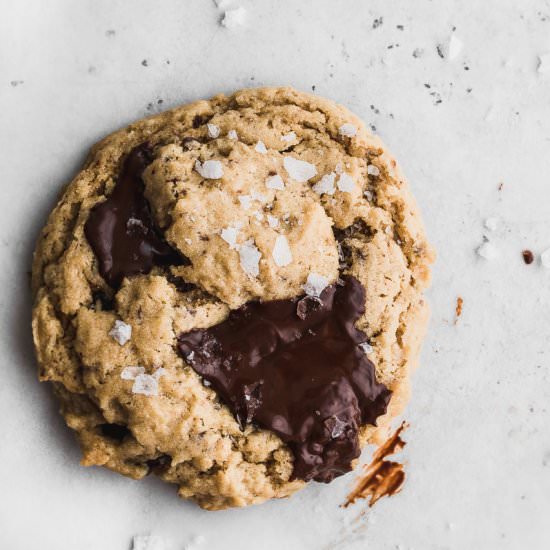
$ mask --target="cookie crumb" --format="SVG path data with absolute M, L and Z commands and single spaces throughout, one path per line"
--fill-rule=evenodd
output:
M 266 179 L 265 184 L 268 189 L 281 190 L 283 190 L 285 186 L 281 176 L 277 175 L 270 176 Z
M 24 81 L 22 80 L 13 80 L 9 82 L 12 87 L 16 87 L 24 83 Z
M 147 67 L 149 66 L 149 63 L 147 59 L 143 59 L 141 63 L 142 66 Z
M 462 297 L 458 296 L 456 300 L 455 315 L 455 325 L 458 321 L 458 320 L 462 313 L 464 301 Z
M 236 8 L 225 11 L 224 16 L 221 21 L 221 25 L 229 29 L 237 28 L 245 25 L 247 14 L 246 8 L 241 7 Z
M 419 58 L 423 56 L 424 54 L 424 49 L 420 48 L 417 48 L 413 50 L 412 55 L 415 58 Z
M 288 133 L 282 136 L 281 135 L 281 140 L 288 143 L 293 141 L 297 139 L 296 133 L 293 131 L 292 131 Z
M 259 276 L 259 262 L 262 255 L 255 245 L 253 240 L 251 238 L 239 247 L 240 264 L 243 270 L 249 275 L 255 277 Z
M 156 535 L 137 535 L 133 537 L 132 550 L 166 550 L 166 546 L 164 538 L 160 536 Z
M 289 265 L 292 261 L 292 254 L 287 240 L 285 236 L 280 235 L 276 238 L 272 254 L 274 261 L 277 266 L 282 267 Z
M 341 126 L 340 126 L 338 130 L 339 134 L 345 137 L 351 137 L 349 138 L 356 136 L 357 132 L 357 127 L 354 125 L 350 123 L 346 123 Z
M 131 325 L 125 323 L 119 320 L 115 320 L 113 327 L 109 332 L 109 336 L 110 336 L 115 340 L 122 346 L 124 345 L 131 339 L 132 329 Z
M 298 182 L 306 182 L 317 174 L 317 169 L 313 164 L 289 156 L 285 156 L 283 162 L 285 169 L 290 176 L 292 178 Z
M 480 245 L 477 250 L 477 254 L 481 257 L 487 260 L 493 260 L 499 256 L 499 252 L 497 248 L 490 242 L 487 241 Z
M 335 171 L 325 175 L 312 187 L 313 191 L 320 195 L 324 194 L 333 195 L 335 192 L 335 188 L 334 184 L 336 176 Z
M 355 186 L 355 182 L 354 181 L 349 174 L 344 173 L 340 175 L 337 184 L 337 186 L 340 191 L 350 193 L 354 190 Z
M 255 147 L 255 151 L 261 154 L 265 154 L 267 153 L 267 149 L 263 141 L 258 141 Z
M 208 160 L 203 163 L 202 164 L 198 159 L 195 163 L 195 169 L 203 178 L 208 179 L 220 179 L 223 175 L 223 167 L 221 161 L 212 160 Z
M 207 123 L 207 127 L 208 135 L 211 138 L 218 138 L 220 134 L 220 129 L 217 125 L 209 123 Z
M 525 264 L 529 265 L 533 263 L 534 259 L 534 255 L 532 251 L 528 249 L 526 249 L 522 251 L 522 256 L 525 263 Z
M 329 280 L 324 276 L 314 272 L 313 272 L 308 275 L 305 285 L 303 285 L 303 289 L 308 296 L 319 297 L 323 291 L 329 284 Z

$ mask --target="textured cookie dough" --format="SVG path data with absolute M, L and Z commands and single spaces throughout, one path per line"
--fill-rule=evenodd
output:
M 379 441 L 408 398 L 408 378 L 416 363 L 429 312 L 421 293 L 429 282 L 429 264 L 434 260 L 414 201 L 395 161 L 378 138 L 369 133 L 362 122 L 344 108 L 329 101 L 288 88 L 266 88 L 241 91 L 180 107 L 138 122 L 109 136 L 93 148 L 83 169 L 68 186 L 49 219 L 36 247 L 33 269 L 33 332 L 42 380 L 52 382 L 67 423 L 77 433 L 85 465 L 101 465 L 138 480 L 151 472 L 179 486 L 179 496 L 194 499 L 201 507 L 214 510 L 288 496 L 305 484 L 291 479 L 293 454 L 274 433 L 249 425 L 242 431 L 232 414 L 176 350 L 176 338 L 181 332 L 213 326 L 226 318 L 230 310 L 254 299 L 290 298 L 302 294 L 309 274 L 320 274 L 333 284 L 341 274 L 352 274 L 366 287 L 366 312 L 357 326 L 367 334 L 378 379 L 393 391 L 387 414 L 361 432 L 362 444 Z M 191 264 L 168 268 L 155 267 L 150 273 L 126 278 L 116 293 L 103 279 L 83 229 L 91 209 L 112 193 L 124 158 L 133 148 L 146 141 L 154 148 L 154 159 L 144 172 L 145 193 L 154 216 L 167 241 L 189 259 Z

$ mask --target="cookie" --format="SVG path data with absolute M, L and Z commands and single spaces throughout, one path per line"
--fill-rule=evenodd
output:
M 327 482 L 351 470 L 365 443 L 379 441 L 407 401 L 410 374 L 416 363 L 429 312 L 422 293 L 429 281 L 429 266 L 433 259 L 416 206 L 396 163 L 378 138 L 370 134 L 360 120 L 344 108 L 324 99 L 287 88 L 263 88 L 216 96 L 142 120 L 107 137 L 93 148 L 82 170 L 66 188 L 40 236 L 33 260 L 33 332 L 41 380 L 51 382 L 67 424 L 76 432 L 86 466 L 101 465 L 137 480 L 150 473 L 177 485 L 180 497 L 194 499 L 202 508 L 214 510 L 288 496 L 312 480 Z

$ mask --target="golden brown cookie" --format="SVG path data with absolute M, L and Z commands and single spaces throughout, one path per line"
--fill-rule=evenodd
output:
M 208 509 L 242 506 L 289 495 L 312 479 L 327 481 L 351 469 L 362 445 L 382 438 L 392 418 L 401 412 L 407 399 L 409 375 L 416 364 L 429 310 L 421 294 L 429 282 L 429 265 L 433 260 L 416 205 L 395 162 L 384 146 L 350 111 L 325 99 L 286 88 L 262 88 L 242 91 L 183 106 L 138 122 L 107 137 L 93 148 L 83 169 L 68 186 L 43 231 L 35 252 L 33 270 L 33 332 L 42 380 L 51 381 L 68 425 L 77 432 L 85 465 L 100 465 L 137 479 L 151 472 L 179 486 L 179 494 Z

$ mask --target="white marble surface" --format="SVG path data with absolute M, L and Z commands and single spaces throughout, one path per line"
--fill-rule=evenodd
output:
M 223 12 L 209 0 L 88 0 L 1 0 L 0 39 L 0 289 L 0 428 L 0 548 L 8 550 L 129 550 L 132 534 L 152 533 L 164 536 L 174 550 L 182 550 L 194 534 L 205 536 L 204 549 L 482 549 L 550 548 L 550 270 L 541 266 L 538 253 L 550 247 L 550 72 L 537 72 L 538 56 L 550 51 L 550 1 L 497 1 L 233 0 L 227 4 L 247 8 L 246 25 L 231 30 L 219 25 Z M 431 328 L 414 382 L 414 395 L 405 416 L 411 423 L 403 456 L 409 475 L 402 494 L 379 502 L 366 516 L 356 521 L 364 503 L 343 511 L 339 506 L 355 475 L 348 475 L 329 486 L 313 485 L 292 499 L 242 510 L 208 513 L 176 498 L 174 489 L 151 478 L 138 483 L 103 470 L 79 468 L 77 445 L 58 415 L 48 388 L 36 382 L 30 331 L 27 276 L 34 239 L 62 187 L 74 174 L 90 146 L 103 135 L 151 112 L 216 93 L 247 86 L 286 84 L 317 92 L 345 104 L 373 125 L 397 156 L 410 179 L 439 256 L 429 297 L 433 308 Z M 436 45 L 448 41 L 454 28 L 464 47 L 453 60 L 438 56 Z M 487 234 L 499 257 L 487 261 L 474 253 Z M 534 250 L 538 260 L 527 267 L 520 256 L 524 247 Z M 455 299 L 464 297 L 464 314 L 454 325 Z M 501 221 L 494 232 L 483 227 L 489 216 Z M 384 23 L 373 29 L 373 20 L 382 17 Z

